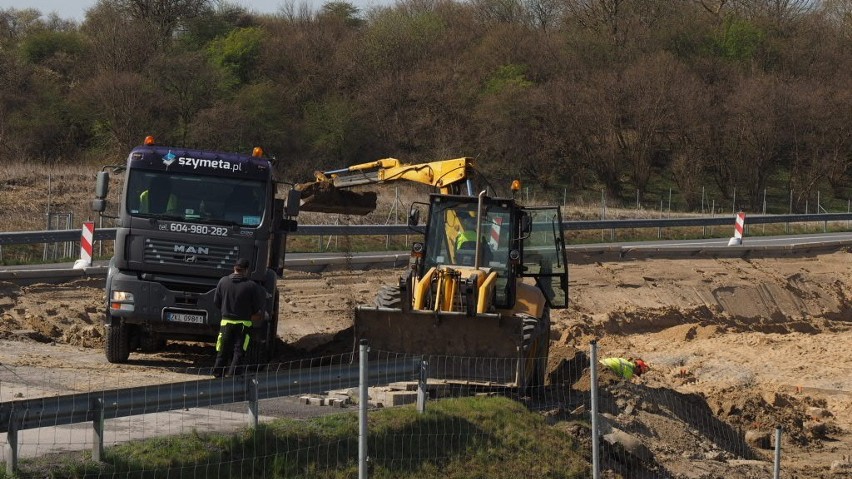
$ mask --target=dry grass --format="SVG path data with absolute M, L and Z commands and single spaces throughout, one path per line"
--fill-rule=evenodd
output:
M 88 207 L 93 196 L 95 177 L 99 169 L 91 167 L 77 167 L 65 166 L 49 167 L 42 165 L 23 163 L 11 165 L 0 170 L 0 222 L 4 231 L 25 231 L 46 229 L 48 212 L 53 213 L 73 214 L 74 225 L 95 217 Z

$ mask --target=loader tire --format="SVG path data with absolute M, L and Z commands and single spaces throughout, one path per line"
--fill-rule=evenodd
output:
M 375 305 L 380 308 L 401 308 L 402 304 L 402 296 L 399 285 L 385 285 L 380 288 L 375 299 Z
M 130 346 L 129 327 L 120 321 L 114 320 L 106 324 L 106 339 L 105 352 L 108 362 L 113 363 L 127 363 L 130 352 Z
M 529 316 L 523 318 L 523 324 L 522 328 L 523 338 L 523 350 L 527 356 L 526 366 L 532 369 L 527 375 L 526 388 L 538 388 L 545 385 L 545 377 L 546 373 L 549 349 L 550 333 L 550 324 L 549 309 L 545 309 L 541 319 Z

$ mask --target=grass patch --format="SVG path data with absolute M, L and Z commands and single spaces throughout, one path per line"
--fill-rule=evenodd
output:
M 410 406 L 370 412 L 368 453 L 371 459 L 370 478 L 516 478 L 523 477 L 550 478 L 580 478 L 589 476 L 588 455 L 569 434 L 547 425 L 542 417 L 510 399 L 498 397 L 474 397 L 430 402 L 423 416 Z M 22 476 L 63 478 L 106 477 L 164 477 L 175 478 L 206 477 L 229 478 L 255 477 L 272 478 L 355 478 L 358 474 L 358 415 L 352 412 L 301 421 L 282 419 L 232 435 L 199 432 L 173 437 L 155 438 L 118 445 L 107 450 L 105 465 L 85 461 L 69 465 L 67 458 L 46 470 L 36 462 L 21 462 Z

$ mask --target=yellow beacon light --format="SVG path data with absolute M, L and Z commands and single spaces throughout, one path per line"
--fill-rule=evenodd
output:
M 146 136 L 144 141 L 144 145 L 148 146 L 156 144 L 155 143 L 155 139 L 153 136 L 149 135 L 147 136 Z
M 252 156 L 255 157 L 262 157 L 264 153 L 261 147 L 254 147 L 252 152 Z
M 516 192 L 520 190 L 521 189 L 521 185 L 520 181 L 516 179 L 517 180 L 513 180 L 511 184 L 511 190 L 514 192 Z

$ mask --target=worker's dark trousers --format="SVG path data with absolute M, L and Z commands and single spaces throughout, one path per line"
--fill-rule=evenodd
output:
M 243 372 L 241 366 L 244 354 L 248 347 L 250 328 L 241 323 L 223 323 L 220 327 L 220 332 L 217 341 L 217 353 L 215 363 L 213 369 L 213 376 L 220 377 L 223 375 L 232 376 Z

